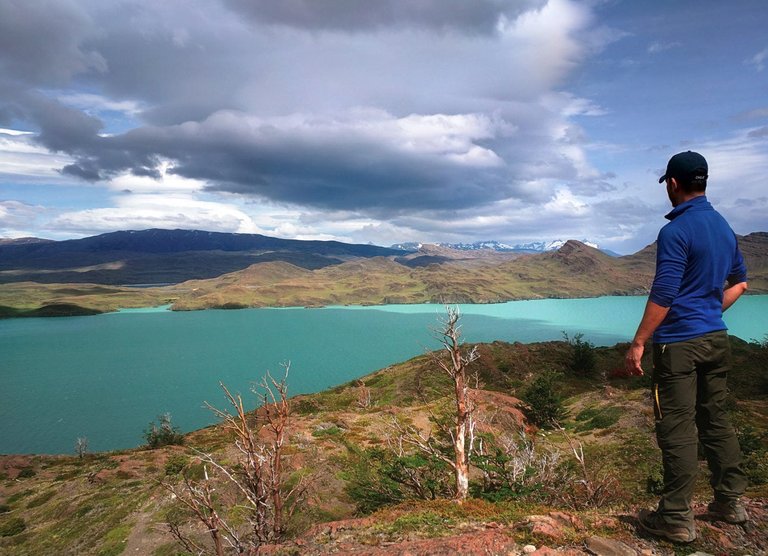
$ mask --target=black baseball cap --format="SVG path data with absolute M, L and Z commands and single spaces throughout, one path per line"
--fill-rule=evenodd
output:
M 663 176 L 659 178 L 659 183 L 663 182 L 668 178 L 674 178 L 686 180 L 705 180 L 708 176 L 708 165 L 705 158 L 701 154 L 691 151 L 685 151 L 677 154 L 671 157 L 667 165 L 666 172 Z

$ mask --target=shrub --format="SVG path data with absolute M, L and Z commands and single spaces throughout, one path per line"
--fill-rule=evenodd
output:
M 53 490 L 49 491 L 41 494 L 29 500 L 27 504 L 27 508 L 32 508 L 37 507 L 45 503 L 55 496 L 56 492 Z
M 182 454 L 172 454 L 167 460 L 164 468 L 166 476 L 179 475 L 189 463 L 189 458 Z
M 26 524 L 23 518 L 17 517 L 13 517 L 0 522 L 0 537 L 8 537 L 16 535 L 22 532 L 26 529 Z
M 338 437 L 343 435 L 344 433 L 343 429 L 335 425 L 333 425 L 326 428 L 318 428 L 312 432 L 312 436 L 317 438 L 330 437 Z
M 596 366 L 595 346 L 590 342 L 583 339 L 583 334 L 579 333 L 570 338 L 567 333 L 564 333 L 565 340 L 571 347 L 571 358 L 568 365 L 569 369 L 577 375 L 584 377 L 590 376 L 594 374 Z
M 144 430 L 144 437 L 147 443 L 148 447 L 152 449 L 168 445 L 181 445 L 184 441 L 184 437 L 178 428 L 172 425 L 170 412 L 165 414 L 158 416 L 159 425 L 154 422 L 150 422 L 149 427 Z
M 759 431 L 750 424 L 745 424 L 737 429 L 737 435 L 744 458 L 744 468 L 751 484 L 760 485 L 768 483 L 768 432 L 764 431 Z
M 566 412 L 556 385 L 561 376 L 559 373 L 547 372 L 536 377 L 522 392 L 521 398 L 527 406 L 525 412 L 529 420 L 534 424 L 543 428 L 550 428 L 564 417 Z
M 614 406 L 609 406 L 600 408 L 587 408 L 581 411 L 574 419 L 580 422 L 576 428 L 577 433 L 596 429 L 605 429 L 617 423 L 622 413 L 621 408 Z
M 442 497 L 450 497 L 453 491 L 450 472 L 446 463 L 435 458 L 417 454 L 398 456 L 388 450 L 379 448 L 360 449 L 350 443 L 346 443 L 349 453 L 349 463 L 341 477 L 347 481 L 345 492 L 356 504 L 358 512 L 365 514 L 371 513 L 387 505 L 396 504 L 407 499 L 419 499 L 432 500 Z
M 9 505 L 5 504 L 0 504 L 0 514 L 6 513 L 10 511 L 11 509 Z
M 556 473 L 562 454 L 556 449 L 543 446 L 537 446 L 533 438 L 526 435 L 522 431 L 517 435 L 506 434 L 496 437 L 490 434 L 482 434 L 483 446 L 482 453 L 473 457 L 473 464 L 482 471 L 483 477 L 482 483 L 475 482 L 472 486 L 473 494 L 486 500 L 493 502 L 510 499 L 524 499 L 530 501 L 544 501 L 551 497 L 551 492 L 558 487 L 561 479 Z
M 36 475 L 36 473 L 34 469 L 30 467 L 26 467 L 22 469 L 21 469 L 17 476 L 17 478 L 30 478 Z

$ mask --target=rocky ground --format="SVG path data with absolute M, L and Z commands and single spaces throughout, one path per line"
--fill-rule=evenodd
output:
M 455 554 L 516 556 L 525 554 L 540 555 L 654 556 L 679 555 L 768 555 L 768 503 L 762 499 L 748 499 L 746 503 L 751 519 L 747 525 L 733 525 L 713 520 L 706 512 L 706 503 L 698 503 L 695 508 L 698 540 L 686 545 L 669 543 L 638 533 L 636 516 L 632 514 L 578 514 L 553 510 L 545 514 L 529 515 L 515 523 L 463 523 L 445 535 L 435 538 L 420 538 L 414 531 L 399 538 L 386 535 L 376 517 L 327 523 L 313 528 L 299 538 L 285 545 L 267 548 L 263 553 L 272 554 L 300 553 L 309 555 L 330 554 L 352 554 L 370 556 L 403 555 L 414 556 L 451 555 Z

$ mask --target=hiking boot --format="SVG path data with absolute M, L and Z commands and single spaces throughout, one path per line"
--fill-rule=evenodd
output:
M 711 516 L 718 520 L 733 524 L 741 524 L 746 522 L 749 518 L 744 505 L 737 500 L 724 501 L 719 501 L 715 500 L 708 505 L 708 511 Z
M 683 525 L 676 525 L 667 523 L 660 514 L 654 511 L 644 510 L 640 510 L 638 517 L 638 522 L 641 529 L 651 535 L 675 542 L 684 543 L 690 543 L 696 539 L 696 532 L 693 523 L 689 526 Z

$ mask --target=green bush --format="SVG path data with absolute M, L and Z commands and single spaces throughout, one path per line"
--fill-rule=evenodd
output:
M 317 438 L 330 437 L 338 437 L 344 434 L 344 430 L 334 424 L 333 426 L 326 428 L 321 428 L 313 431 L 312 436 Z
M 646 492 L 649 494 L 660 495 L 663 491 L 664 485 L 663 468 L 659 463 L 650 469 L 646 479 Z
M 576 428 L 577 433 L 596 429 L 605 429 L 617 423 L 622 413 L 621 408 L 614 406 L 597 408 L 591 407 L 581 411 L 574 419 L 579 422 Z
M 342 476 L 346 481 L 345 492 L 356 505 L 359 513 L 368 514 L 385 506 L 399 503 L 407 499 L 422 499 L 431 500 L 451 496 L 453 492 L 452 480 L 453 474 L 446 463 L 438 459 L 417 454 L 398 456 L 387 450 L 379 448 L 361 449 L 347 442 L 347 447 L 349 451 L 348 464 Z
M 744 468 L 751 484 L 756 485 L 768 484 L 768 432 L 758 430 L 753 426 L 749 424 L 745 424 L 737 429 L 737 435 L 744 458 Z
M 21 469 L 18 475 L 17 474 L 17 478 L 30 478 L 35 476 L 36 472 L 33 468 L 29 467 L 24 467 L 26 468 Z
M 568 364 L 568 368 L 575 374 L 579 376 L 586 377 L 593 375 L 596 368 L 596 363 L 595 346 L 590 342 L 583 339 L 583 334 L 579 333 L 570 338 L 567 333 L 564 333 L 565 341 L 571 346 L 571 358 Z
M 10 504 L 12 504 L 22 499 L 35 493 L 35 491 L 31 489 L 21 491 L 17 492 L 9 496 L 6 501 Z
M 178 428 L 172 425 L 170 412 L 165 414 L 158 416 L 159 425 L 154 422 L 150 422 L 149 427 L 144 430 L 144 437 L 147 443 L 148 447 L 152 449 L 168 445 L 181 445 L 184 441 L 184 437 Z
M 492 502 L 524 499 L 528 501 L 540 501 L 546 498 L 551 488 L 551 471 L 556 460 L 549 451 L 537 449 L 532 438 L 522 434 L 513 443 L 511 438 L 500 439 L 489 433 L 481 434 L 484 449 L 482 454 L 473 454 L 472 463 L 483 472 L 482 481 L 472 481 L 469 486 L 473 496 Z
M 16 535 L 22 532 L 26 529 L 26 524 L 23 518 L 17 517 L 12 517 L 1 522 L 0 523 L 0 537 L 8 537 Z
M 11 509 L 9 505 L 5 504 L 0 504 L 0 514 L 6 513 L 10 511 Z
M 33 508 L 41 505 L 53 498 L 56 493 L 53 489 L 49 491 L 41 494 L 29 500 L 27 504 L 27 508 Z
M 165 475 L 169 476 L 176 475 L 180 474 L 189 463 L 189 459 L 186 455 L 180 454 L 172 454 L 167 460 L 164 468 L 165 472 Z
M 543 428 L 551 428 L 564 417 L 566 413 L 561 396 L 556 386 L 562 374 L 551 372 L 545 372 L 534 379 L 521 393 L 521 398 L 527 406 L 525 412 L 529 420 L 534 424 Z

